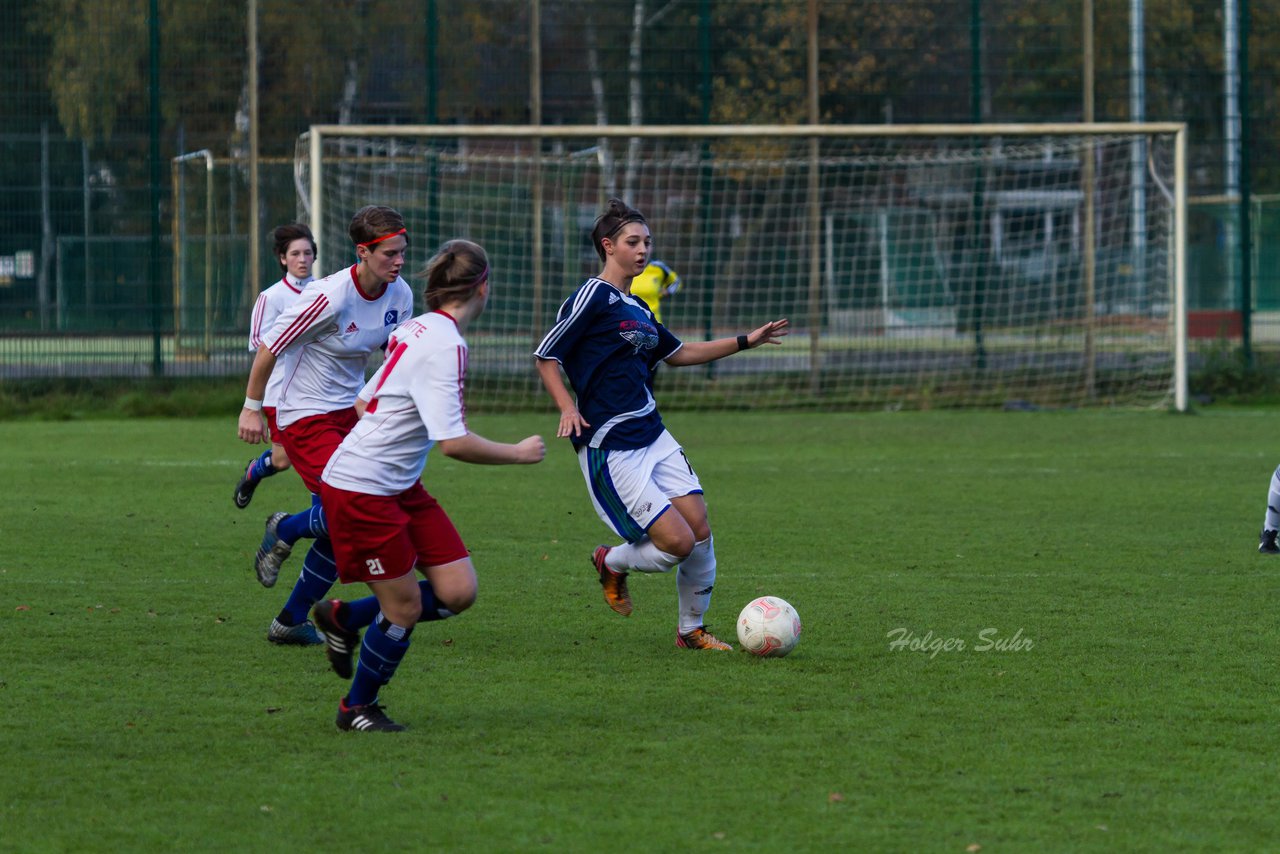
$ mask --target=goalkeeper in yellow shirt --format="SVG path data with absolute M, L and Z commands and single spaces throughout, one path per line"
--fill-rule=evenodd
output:
M 662 261 L 653 259 L 648 264 L 642 273 L 632 280 L 630 295 L 643 299 L 655 316 L 657 322 L 662 323 L 661 301 L 675 293 L 681 285 L 681 280 L 678 274 Z

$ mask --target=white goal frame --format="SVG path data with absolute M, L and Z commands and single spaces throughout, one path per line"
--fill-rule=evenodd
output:
M 719 140 L 756 137 L 809 139 L 814 165 L 808 202 L 796 215 L 807 217 L 811 237 L 810 276 L 811 308 L 808 327 L 811 369 L 816 373 L 820 362 L 819 338 L 822 264 L 820 244 L 821 218 L 817 182 L 818 145 L 821 140 L 845 137 L 978 137 L 1025 138 L 1051 136 L 1097 137 L 1147 135 L 1173 136 L 1173 187 L 1168 187 L 1152 172 L 1157 188 L 1165 195 L 1172 212 L 1170 268 L 1173 359 L 1172 400 L 1175 410 L 1185 411 L 1188 405 L 1186 324 L 1187 156 L 1187 127 L 1182 122 L 877 125 L 608 125 L 545 126 L 529 125 L 312 125 L 300 140 L 296 166 L 302 215 L 322 229 L 326 218 L 324 190 L 324 144 L 328 139 L 404 137 L 473 140 L 509 138 L 527 140 L 559 139 L 612 140 L 671 138 Z M 533 244 L 527 276 L 537 305 L 544 300 L 541 185 L 535 181 L 531 187 L 530 212 Z M 1095 323 L 1090 302 L 1084 331 L 1086 372 L 1092 376 Z M 329 270 L 333 249 L 321 241 L 319 270 Z M 305 183 L 302 179 L 301 161 L 305 145 L 311 167 Z M 1094 262 L 1092 255 L 1085 262 L 1087 270 Z M 1092 247 L 1092 231 L 1085 246 Z M 1084 173 L 1088 182 L 1092 165 Z

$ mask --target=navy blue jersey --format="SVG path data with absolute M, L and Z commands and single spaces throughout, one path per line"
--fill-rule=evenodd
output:
M 611 450 L 627 450 L 646 447 L 662 434 L 664 428 L 651 390 L 656 366 L 679 349 L 683 343 L 659 323 L 642 299 L 627 296 L 604 280 L 591 277 L 560 306 L 556 322 L 534 352 L 537 357 L 560 362 L 576 395 L 578 410 L 589 425 L 580 436 L 571 437 L 575 448 L 585 445 Z

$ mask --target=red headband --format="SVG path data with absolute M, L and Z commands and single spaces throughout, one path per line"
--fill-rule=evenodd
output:
M 407 228 L 401 228 L 399 230 L 386 234 L 365 242 L 357 243 L 357 246 L 371 247 L 375 244 L 399 235 L 407 235 Z
M 485 281 L 489 274 L 489 268 L 487 265 L 479 275 L 474 278 L 469 284 L 469 286 L 477 286 Z

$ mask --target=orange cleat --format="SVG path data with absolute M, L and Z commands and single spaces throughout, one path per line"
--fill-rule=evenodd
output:
M 592 562 L 598 574 L 605 601 L 613 611 L 623 616 L 628 616 L 632 613 L 633 607 L 629 593 L 626 579 L 627 573 L 619 573 L 606 566 L 605 560 L 610 548 L 600 544 L 594 551 L 592 555 Z
M 680 648 L 731 651 L 734 647 L 718 639 L 703 627 L 699 627 L 685 634 L 677 633 L 676 646 Z

